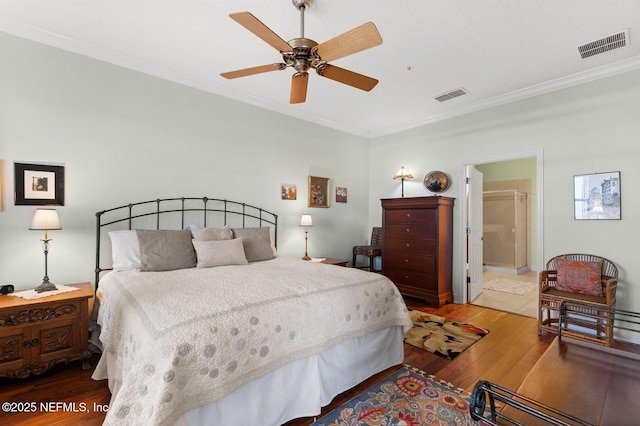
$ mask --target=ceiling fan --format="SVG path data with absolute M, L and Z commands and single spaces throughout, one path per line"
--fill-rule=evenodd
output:
M 222 77 L 232 79 L 256 74 L 285 69 L 290 66 L 296 71 L 292 77 L 290 96 L 290 104 L 303 103 L 306 99 L 308 80 L 308 71 L 311 67 L 316 70 L 317 74 L 330 79 L 365 91 L 371 91 L 379 81 L 370 77 L 329 64 L 328 62 L 374 47 L 382 43 L 382 39 L 375 25 L 371 22 L 366 23 L 320 44 L 310 39 L 304 37 L 304 13 L 313 0 L 292 0 L 293 5 L 300 10 L 300 37 L 287 42 L 280 37 L 249 12 L 231 13 L 230 17 L 244 27 L 280 52 L 282 56 L 283 62 L 259 66 L 222 73 Z

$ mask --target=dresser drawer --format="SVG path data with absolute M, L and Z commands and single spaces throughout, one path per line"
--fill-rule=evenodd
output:
M 436 209 L 394 209 L 392 210 L 386 210 L 385 215 L 387 221 L 395 223 L 436 223 L 437 215 Z
M 399 287 L 420 289 L 434 291 L 437 289 L 437 280 L 435 275 L 413 271 L 411 270 L 390 267 L 385 269 L 384 274 Z
M 428 239 L 435 240 L 437 237 L 437 228 L 435 224 L 405 223 L 407 224 L 389 224 L 385 225 L 385 238 L 410 239 Z
M 425 255 L 435 256 L 437 253 L 437 243 L 435 239 L 426 240 L 422 239 L 406 239 L 387 238 L 384 242 L 385 248 L 390 251 L 409 253 L 417 253 Z
M 410 270 L 427 273 L 435 273 L 436 269 L 436 256 L 427 256 L 385 251 L 383 255 L 383 263 L 385 267 Z

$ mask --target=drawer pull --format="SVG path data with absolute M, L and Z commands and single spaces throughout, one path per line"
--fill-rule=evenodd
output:
M 405 214 L 408 216 L 406 217 L 411 217 L 411 214 L 409 213 Z
M 405 262 L 407 263 L 410 261 L 407 259 L 405 259 Z
M 26 340 L 23 342 L 23 346 L 26 348 L 28 348 L 30 346 L 35 346 L 38 344 L 38 340 L 39 339 L 35 338 L 30 340 Z
M 406 232 L 409 233 L 410 231 L 409 227 L 408 229 L 407 227 Z
M 406 243 L 406 247 L 410 247 L 410 244 L 408 243 Z

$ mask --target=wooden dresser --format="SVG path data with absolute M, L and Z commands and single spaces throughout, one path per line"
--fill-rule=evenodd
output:
M 452 283 L 453 212 L 454 198 L 438 196 L 413 197 L 382 199 L 383 216 L 382 220 L 383 230 L 382 270 L 384 275 L 394 282 L 402 294 L 423 299 L 430 305 L 438 306 L 453 302 Z
M 78 360 L 86 360 L 92 355 L 88 350 L 88 323 L 89 317 L 88 300 L 94 296 L 93 286 L 89 282 L 70 285 L 80 287 L 80 290 L 29 300 L 11 296 L 1 296 L 0 301 L 0 377 L 21 378 L 42 373 L 57 364 Z

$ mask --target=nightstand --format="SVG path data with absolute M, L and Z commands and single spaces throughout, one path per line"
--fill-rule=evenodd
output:
M 88 348 L 89 299 L 94 296 L 93 286 L 89 282 L 68 285 L 81 288 L 78 290 L 31 300 L 13 296 L 0 296 L 0 377 L 23 378 L 33 374 L 41 374 L 57 364 L 78 360 L 88 360 L 91 355 Z
M 325 259 L 319 262 L 320 263 L 333 265 L 346 267 L 348 262 L 347 260 L 337 259 L 329 258 L 325 258 Z

